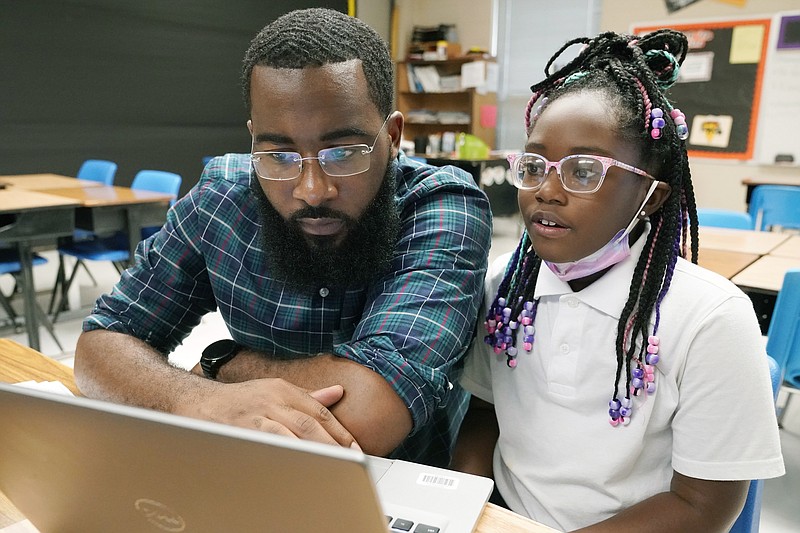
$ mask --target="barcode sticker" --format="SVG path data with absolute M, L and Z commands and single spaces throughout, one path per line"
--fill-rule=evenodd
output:
M 418 478 L 417 484 L 428 486 L 433 486 L 453 490 L 457 489 L 459 481 L 457 478 L 428 473 L 421 473 Z

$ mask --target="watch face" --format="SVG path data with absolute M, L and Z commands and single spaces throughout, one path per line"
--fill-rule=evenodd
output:
M 206 348 L 203 353 L 203 358 L 211 361 L 215 361 L 221 359 L 234 355 L 238 349 L 238 345 L 235 341 L 228 339 L 223 339 L 213 343 Z
M 220 367 L 234 357 L 240 349 L 240 346 L 234 341 L 230 339 L 225 339 L 214 342 L 203 351 L 200 361 L 200 365 L 205 376 L 210 379 L 215 379 Z

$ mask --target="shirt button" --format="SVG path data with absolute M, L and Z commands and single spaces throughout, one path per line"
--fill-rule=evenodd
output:
M 578 307 L 578 300 L 574 298 L 570 298 L 568 301 L 568 303 L 569 307 L 574 308 Z
M 560 346 L 560 350 L 562 354 L 566 354 L 569 353 L 570 349 L 569 345 L 567 344 L 563 344 Z
M 324 298 L 328 296 L 329 293 L 329 289 L 325 287 L 324 287 L 319 290 L 319 295 Z

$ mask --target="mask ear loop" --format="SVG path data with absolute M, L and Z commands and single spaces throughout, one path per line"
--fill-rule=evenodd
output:
M 638 222 L 645 219 L 647 215 L 644 209 L 646 204 L 658 186 L 659 182 L 655 180 L 653 180 L 644 199 L 638 208 L 636 213 L 626 228 L 619 236 L 614 239 L 614 244 L 618 244 L 623 239 L 627 237 Z

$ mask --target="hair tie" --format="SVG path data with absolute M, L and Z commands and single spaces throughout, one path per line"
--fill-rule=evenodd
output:
M 657 75 L 656 83 L 661 90 L 665 90 L 671 87 L 677 81 L 680 69 L 680 65 L 674 55 L 665 50 L 649 50 L 644 54 L 646 62 L 655 61 L 660 57 L 666 59 L 667 63 L 664 67 L 657 70 L 651 67 L 651 70 Z

